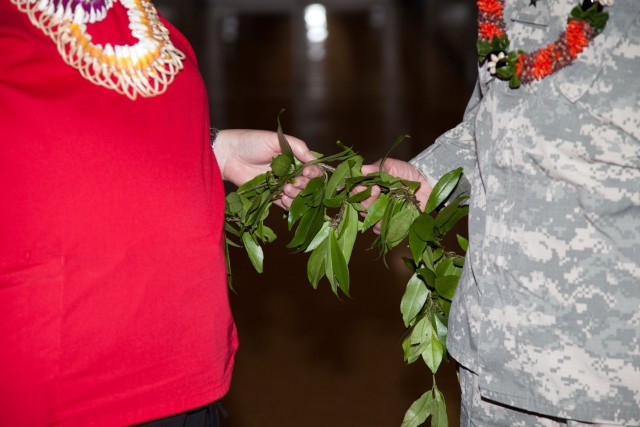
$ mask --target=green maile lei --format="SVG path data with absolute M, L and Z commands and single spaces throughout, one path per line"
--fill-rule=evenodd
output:
M 292 203 L 287 215 L 287 225 L 293 236 L 287 246 L 294 254 L 308 254 L 307 279 L 314 289 L 325 279 L 336 295 L 350 295 L 349 263 L 357 238 L 372 229 L 375 224 L 380 223 L 380 233 L 371 246 L 379 250 L 383 261 L 390 250 L 401 245 L 408 246 L 410 255 L 404 258 L 404 264 L 412 273 L 400 303 L 400 311 L 406 329 L 402 343 L 405 361 L 411 364 L 421 359 L 433 376 L 432 387 L 414 402 L 405 414 L 402 427 L 420 426 L 429 418 L 432 426 L 447 426 L 446 403 L 434 377 L 442 362 L 448 360 L 446 347 L 447 327 L 450 306 L 464 263 L 464 257 L 446 249 L 442 240 L 468 212 L 464 195 L 451 200 L 451 196 L 462 174 L 461 168 L 443 175 L 434 188 L 422 213 L 414 193 L 420 184 L 379 172 L 363 176 L 361 172 L 363 158 L 350 148 L 338 142 L 339 152 L 329 156 L 318 155 L 317 159 L 303 164 L 295 158 L 283 132 L 278 117 L 278 136 L 282 153 L 273 159 L 270 171 L 258 176 L 227 195 L 225 224 L 227 263 L 230 287 L 232 278 L 229 252 L 232 247 L 243 248 L 257 272 L 263 272 L 264 253 L 262 246 L 276 240 L 276 233 L 264 223 L 269 218 L 271 205 L 281 197 L 285 185 L 300 176 L 305 166 L 316 165 L 323 171 L 322 176 L 312 179 Z M 366 210 L 359 204 L 370 197 L 373 185 L 381 188 L 381 196 Z M 468 244 L 464 236 L 456 235 L 457 250 L 464 253 Z M 353 193 L 355 187 L 365 188 L 362 192 Z M 394 147 L 407 137 L 397 138 Z

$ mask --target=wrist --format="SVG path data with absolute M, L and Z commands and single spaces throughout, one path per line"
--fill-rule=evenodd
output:
M 214 150 L 215 150 L 215 146 L 217 141 L 217 137 L 220 130 L 216 128 L 210 128 L 210 141 L 211 149 Z
M 225 130 L 212 129 L 211 134 L 211 147 L 213 152 L 223 179 L 226 180 L 225 166 L 226 166 L 228 160 L 229 154 L 228 145 L 229 147 L 229 131 Z

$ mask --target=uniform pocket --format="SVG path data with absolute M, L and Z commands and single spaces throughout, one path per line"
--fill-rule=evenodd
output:
M 52 422 L 56 400 L 56 382 L 59 356 L 63 278 L 63 260 L 61 256 L 38 260 L 21 260 L 17 262 L 4 262 L 0 264 L 0 351 L 0 417 L 3 425 L 20 426 L 47 425 Z

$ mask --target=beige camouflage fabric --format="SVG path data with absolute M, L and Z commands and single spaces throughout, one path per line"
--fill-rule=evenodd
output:
M 607 27 L 572 65 L 545 79 L 514 90 L 505 82 L 496 80 L 483 68 L 463 121 L 412 161 L 432 183 L 443 173 L 463 165 L 467 182 L 459 190 L 470 190 L 469 253 L 450 316 L 448 350 L 458 362 L 476 374 L 482 398 L 541 415 L 590 423 L 640 425 L 640 0 L 615 0 Z M 531 20 L 530 0 L 506 0 L 505 15 L 512 48 L 530 52 L 555 40 L 564 28 L 570 11 L 579 0 L 537 0 L 540 15 Z M 516 419 L 496 421 L 494 425 L 530 425 Z

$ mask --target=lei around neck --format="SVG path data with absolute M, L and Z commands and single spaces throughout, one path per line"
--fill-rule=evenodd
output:
M 160 20 L 153 4 L 148 0 L 11 0 L 20 10 L 28 15 L 32 24 L 53 40 L 63 60 L 68 64 L 79 71 L 84 78 L 95 84 L 113 90 L 134 100 L 138 97 L 153 97 L 163 93 L 183 68 L 184 54 L 173 45 L 169 37 L 169 32 Z M 131 34 L 138 42 L 133 45 L 96 44 L 87 30 L 87 25 L 102 21 L 118 1 L 126 8 Z
M 567 20 L 567 25 L 565 30 L 554 42 L 531 53 L 519 50 L 515 51 L 509 51 L 510 42 L 506 30 L 506 25 L 504 19 L 504 0 L 477 0 L 478 12 L 478 38 L 477 47 L 480 65 L 487 62 L 488 71 L 499 79 L 508 81 L 511 88 L 517 88 L 522 84 L 527 84 L 545 77 L 571 64 L 578 56 L 605 27 L 609 16 L 603 10 L 603 6 L 609 6 L 613 5 L 613 0 L 585 0 L 582 4 L 573 8 Z

